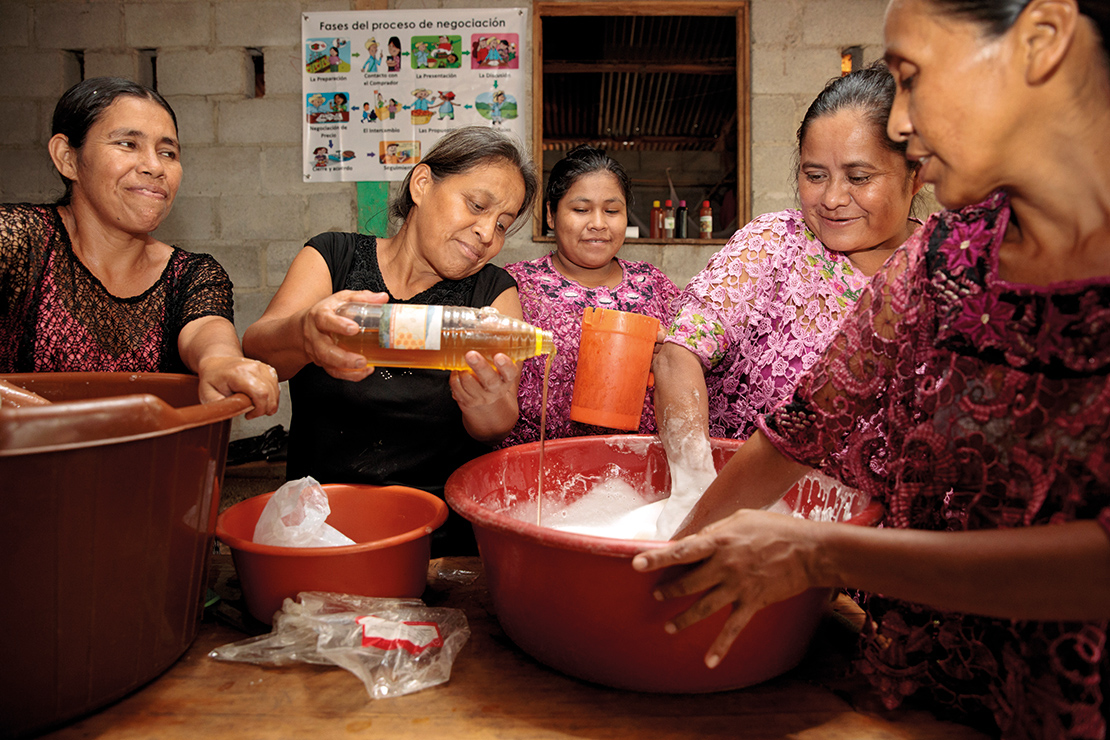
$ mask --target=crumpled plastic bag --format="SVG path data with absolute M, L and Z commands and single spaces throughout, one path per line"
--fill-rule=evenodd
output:
M 310 476 L 287 482 L 276 491 L 264 507 L 254 530 L 253 541 L 259 544 L 290 547 L 330 547 L 357 544 L 352 540 L 325 522 L 331 511 L 326 492 L 318 482 Z
M 222 660 L 281 666 L 299 662 L 338 666 L 352 672 L 363 682 L 370 697 L 376 699 L 402 695 L 447 682 L 456 656 L 471 635 L 465 614 L 459 609 L 426 607 L 420 599 L 393 599 L 320 592 L 300 592 L 295 601 L 286 597 L 281 611 L 276 614 L 271 633 L 222 646 L 211 651 L 209 657 Z

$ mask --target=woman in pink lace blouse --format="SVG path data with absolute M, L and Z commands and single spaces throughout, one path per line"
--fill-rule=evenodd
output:
M 756 609 L 811 587 L 850 587 L 869 592 L 860 666 L 891 708 L 909 697 L 1007 738 L 1105 738 L 1110 664 L 1110 423 L 1110 182 L 1105 161 L 1110 148 L 1110 7 L 1076 0 L 893 0 L 885 16 L 886 57 L 900 87 L 887 127 L 891 136 L 904 141 L 947 210 L 934 215 L 874 278 L 818 363 L 805 374 L 789 402 L 769 414 L 705 494 L 681 534 L 697 533 L 633 560 L 641 571 L 683 562 L 701 565 L 660 589 L 660 598 L 707 592 L 669 627 L 679 629 L 727 605 L 733 611 L 706 658 L 714 666 Z M 881 499 L 887 511 L 882 529 L 814 522 L 757 510 L 785 491 L 810 466 Z
M 660 533 L 672 534 L 695 500 L 716 475 L 709 449 L 709 437 L 748 438 L 758 416 L 789 395 L 801 373 L 817 361 L 843 317 L 849 314 L 871 276 L 919 224 L 909 216 L 919 185 L 915 179 L 916 163 L 910 164 L 904 155 L 905 146 L 887 138 L 886 122 L 895 92 L 894 80 L 883 62 L 830 81 L 808 109 L 797 132 L 796 182 L 800 208 L 762 215 L 740 230 L 689 284 L 677 302 L 675 319 L 655 363 L 655 406 L 661 437 L 672 467 L 672 496 L 660 520 Z
M 239 391 L 248 394 L 255 405 L 248 418 L 276 412 L 279 392 L 275 370 L 267 365 L 244 358 L 232 320 L 232 286 L 224 269 L 209 255 L 189 253 L 153 238 L 150 233 L 169 215 L 182 175 L 176 118 L 168 103 L 156 92 L 122 78 L 87 78 L 66 92 L 55 107 L 49 153 L 66 189 L 56 205 L 0 205 L 0 372 L 118 371 L 133 372 L 193 372 L 200 376 L 199 399 L 206 403 Z
M 547 224 L 555 231 L 556 251 L 536 260 L 514 263 L 505 267 L 517 281 L 524 318 L 534 325 L 553 331 L 556 348 L 549 381 L 546 429 L 548 439 L 614 431 L 573 421 L 569 419 L 584 307 L 598 307 L 638 313 L 658 318 L 665 327 L 672 316 L 670 306 L 678 291 L 673 282 L 651 263 L 627 261 L 616 257 L 625 240 L 628 207 L 632 201 L 631 181 L 622 166 L 599 149 L 581 145 L 570 152 L 553 167 L 545 192 Z M 533 358 L 524 362 L 519 393 L 520 419 L 503 446 L 539 440 L 545 358 Z M 646 395 L 639 433 L 655 433 L 655 419 L 650 390 Z

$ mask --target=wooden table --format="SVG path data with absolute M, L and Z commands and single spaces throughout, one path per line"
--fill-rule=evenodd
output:
M 845 599 L 820 626 L 812 647 L 799 667 L 772 681 L 737 691 L 698 695 L 659 695 L 615 690 L 569 678 L 531 659 L 506 637 L 493 614 L 478 558 L 450 558 L 432 561 L 424 601 L 430 606 L 451 606 L 465 611 L 472 636 L 455 661 L 450 682 L 406 696 L 372 701 L 358 678 L 343 669 L 304 665 L 276 668 L 217 661 L 206 656 L 212 648 L 245 638 L 245 633 L 225 623 L 241 604 L 227 553 L 215 557 L 216 591 L 224 598 L 220 612 L 210 611 L 192 648 L 160 678 L 114 705 L 45 737 L 51 738 L 234 740 L 357 738 L 509 738 L 513 740 L 552 738 L 714 738 L 718 737 L 862 740 L 955 740 L 986 737 L 968 728 L 939 721 L 923 711 L 884 712 L 861 682 L 844 678 L 855 636 L 851 627 L 853 604 Z

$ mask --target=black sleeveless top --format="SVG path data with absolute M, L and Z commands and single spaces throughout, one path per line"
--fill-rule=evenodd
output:
M 493 448 L 470 437 L 463 426 L 461 410 L 451 395 L 448 371 L 380 367 L 359 383 L 332 378 L 317 365 L 309 364 L 289 380 L 292 409 L 286 478 L 293 480 L 310 475 L 321 483 L 361 483 L 377 485 L 402 485 L 422 489 L 442 497 L 445 480 L 459 466 Z M 326 232 L 307 241 L 322 255 L 331 272 L 333 290 L 368 290 L 388 293 L 377 260 L 375 237 L 352 233 Z M 444 280 L 408 300 L 399 300 L 390 295 L 389 302 L 398 303 L 482 307 L 490 305 L 503 291 L 516 286 L 513 278 L 501 268 L 488 264 L 476 274 L 458 281 Z M 450 554 L 469 554 L 474 542 L 467 523 L 453 514 L 433 542 L 433 557 Z

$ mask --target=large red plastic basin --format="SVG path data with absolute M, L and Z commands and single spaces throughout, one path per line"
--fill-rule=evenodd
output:
M 704 666 L 704 656 L 727 616 L 727 609 L 675 635 L 666 634 L 662 625 L 692 603 L 694 598 L 659 603 L 652 596 L 655 585 L 678 575 L 676 568 L 648 574 L 632 570 L 631 559 L 639 550 L 660 544 L 578 534 L 537 526 L 534 513 L 539 457 L 538 442 L 492 452 L 463 465 L 446 481 L 447 502 L 473 524 L 493 604 L 504 631 L 518 646 L 538 660 L 569 675 L 613 687 L 643 691 L 691 693 L 734 689 L 765 681 L 795 666 L 802 658 L 830 599 L 829 589 L 814 589 L 759 611 L 737 639 L 726 658 L 713 670 Z M 554 506 L 572 501 L 615 473 L 637 486 L 646 503 L 663 498 L 669 489 L 669 475 L 663 447 L 655 436 L 615 435 L 560 439 L 546 443 L 544 504 Z M 852 523 L 873 526 L 882 514 L 879 505 L 860 501 L 852 510 Z M 718 470 L 739 446 L 736 440 L 713 440 L 714 455 Z M 795 488 L 786 497 L 802 512 L 816 503 Z
M 250 399 L 240 394 L 212 404 L 197 404 L 197 377 L 185 375 L 117 373 L 0 374 L 0 378 L 45 397 L 53 405 L 0 410 L 0 486 L 4 491 L 0 517 L 0 558 L 5 606 L 0 612 L 0 649 L 5 665 L 0 674 L 0 735 L 35 733 L 104 706 L 152 680 L 175 662 L 197 636 L 207 585 L 207 568 L 232 417 L 250 409 Z
M 331 484 L 323 486 L 331 510 L 326 522 L 358 544 L 336 547 L 312 548 L 283 547 L 253 543 L 254 528 L 273 493 L 262 494 L 237 503 L 219 515 L 216 532 L 219 539 L 230 547 L 249 613 L 268 625 L 286 598 L 294 598 L 300 591 L 322 591 L 366 596 L 400 598 L 419 597 L 426 587 L 431 533 L 445 522 L 448 510 L 443 500 L 426 491 L 400 486 L 385 486 Z

